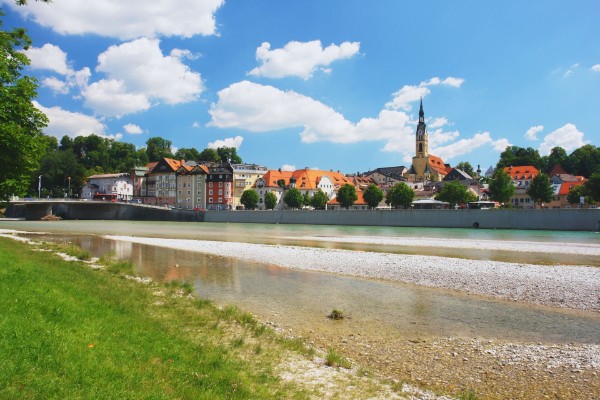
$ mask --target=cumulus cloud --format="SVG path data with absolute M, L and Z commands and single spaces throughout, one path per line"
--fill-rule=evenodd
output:
M 291 41 L 282 48 L 271 50 L 271 44 L 265 41 L 256 51 L 256 59 L 262 64 L 249 72 L 250 75 L 267 77 L 272 78 L 281 78 L 291 76 L 296 76 L 305 79 L 309 79 L 318 68 L 325 72 L 330 72 L 329 65 L 335 61 L 350 58 L 359 53 L 360 47 L 360 42 L 343 42 L 340 46 L 332 44 L 324 49 L 319 39 L 314 41 L 306 42 Z
M 241 146 L 244 139 L 240 136 L 237 136 L 233 138 L 227 138 L 223 140 L 217 140 L 213 142 L 209 142 L 207 146 L 208 148 L 215 149 L 225 147 L 233 147 L 237 149 L 239 149 Z
M 129 123 L 129 124 L 124 125 L 123 127 L 126 133 L 131 134 L 141 134 L 144 132 L 143 131 L 138 125 Z
M 72 112 L 64 110 L 59 107 L 54 107 L 46 108 L 34 100 L 33 105 L 44 113 L 49 118 L 49 125 L 44 129 L 45 133 L 53 136 L 59 139 L 66 135 L 73 138 L 79 136 L 87 136 L 91 134 L 95 134 L 100 136 L 109 137 L 105 135 L 105 125 L 94 117 L 79 113 Z
M 72 73 L 72 69 L 68 66 L 67 59 L 67 54 L 59 47 L 48 43 L 39 48 L 32 47 L 25 51 L 24 52 L 30 60 L 30 67 L 34 69 L 40 69 L 53 71 L 61 75 L 67 75 Z
M 55 77 L 50 77 L 48 78 L 44 78 L 41 83 L 42 86 L 50 88 L 53 92 L 62 94 L 66 94 L 70 91 L 69 86 L 66 82 L 59 79 Z
M 140 37 L 177 36 L 188 38 L 197 35 L 212 35 L 216 34 L 215 12 L 223 5 L 224 0 L 179 0 L 175 6 L 171 0 L 153 0 L 150 7 L 147 0 L 107 0 L 99 1 L 61 0 L 48 5 L 41 2 L 30 1 L 26 6 L 17 7 L 12 1 L 8 4 L 16 11 L 23 15 L 31 18 L 41 25 L 50 28 L 61 35 L 73 35 L 94 34 L 106 37 L 114 37 L 123 40 L 128 40 Z
M 584 133 L 580 132 L 574 124 L 569 123 L 545 136 L 539 148 L 540 155 L 549 155 L 553 147 L 561 147 L 568 153 L 589 143 L 588 141 L 584 140 Z
M 100 114 L 107 116 L 120 116 L 146 110 L 156 103 L 178 104 L 193 101 L 201 94 L 204 89 L 200 74 L 192 71 L 180 61 L 180 54 L 165 56 L 161 53 L 158 39 L 141 38 L 118 46 L 112 46 L 99 56 L 96 71 L 105 73 L 109 78 L 93 83 L 84 89 L 82 93 L 85 98 L 85 104 Z
M 480 147 L 493 142 L 493 141 L 489 132 L 484 132 L 482 133 L 476 133 L 472 138 L 462 139 L 448 145 L 440 147 L 433 147 L 430 151 L 430 153 L 434 154 L 445 160 L 448 160 L 474 151 Z
M 461 78 L 449 77 L 443 80 L 435 76 L 428 81 L 424 81 L 417 85 L 405 85 L 398 91 L 394 93 L 392 101 L 386 103 L 386 107 L 396 110 L 410 111 L 412 108 L 411 104 L 420 99 L 427 96 L 431 91 L 428 87 L 440 85 L 448 86 L 458 88 L 464 83 L 464 79 Z
M 502 138 L 494 141 L 492 143 L 493 148 L 498 152 L 502 152 L 508 147 L 513 145 L 506 138 Z
M 427 128 L 433 129 L 440 128 L 448 124 L 448 122 L 447 118 L 443 117 L 439 117 L 434 119 L 433 120 L 428 122 L 427 126 L 429 127 Z
M 536 136 L 539 132 L 543 131 L 544 127 L 545 126 L 539 125 L 538 126 L 534 126 L 528 129 L 524 136 L 527 140 L 534 141 L 536 141 L 540 139 Z
M 296 171 L 297 169 L 295 165 L 285 164 L 280 167 L 281 171 Z
M 596 72 L 600 72 L 600 64 L 597 64 L 591 67 L 591 69 L 592 71 Z

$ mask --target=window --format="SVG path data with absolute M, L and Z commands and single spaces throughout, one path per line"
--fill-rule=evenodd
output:
M 209 187 L 212 188 L 213 186 L 213 182 L 209 182 Z
M 223 182 L 219 182 L 219 187 L 223 187 Z
M 213 194 L 213 190 L 211 190 L 213 189 L 209 190 L 209 195 L 212 196 Z
M 223 194 L 223 190 L 221 189 L 219 189 L 218 193 L 219 191 L 219 195 L 222 195 Z
M 189 189 L 187 192 L 187 195 L 191 195 L 191 191 Z

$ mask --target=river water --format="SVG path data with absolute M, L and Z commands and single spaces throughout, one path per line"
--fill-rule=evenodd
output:
M 90 250 L 96 257 L 112 250 L 119 258 L 131 260 L 135 264 L 137 274 L 159 281 L 179 280 L 193 283 L 195 295 L 224 304 L 234 304 L 258 316 L 262 321 L 272 321 L 279 326 L 299 333 L 320 332 L 342 336 L 359 333 L 366 336 L 420 338 L 453 337 L 552 343 L 600 343 L 600 315 L 596 313 L 527 305 L 437 289 L 432 289 L 392 282 L 286 269 L 273 265 L 257 263 L 193 252 L 105 239 L 102 234 L 293 245 L 416 254 L 423 254 L 545 264 L 562 263 L 599 265 L 598 257 L 579 255 L 560 256 L 555 254 L 454 249 L 431 247 L 415 247 L 367 243 L 341 243 L 330 241 L 326 237 L 369 237 L 452 238 L 464 240 L 524 241 L 552 243 L 558 246 L 564 243 L 600 243 L 600 234 L 588 232 L 563 232 L 455 229 L 238 224 L 108 221 L 71 221 L 49 222 L 25 221 L 1 221 L 0 228 L 41 233 L 46 240 L 68 241 Z M 342 322 L 327 320 L 326 315 L 334 308 L 343 310 L 350 317 Z

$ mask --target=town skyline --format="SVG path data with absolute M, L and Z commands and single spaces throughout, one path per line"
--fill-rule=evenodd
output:
M 139 3 L 123 6 L 119 15 L 89 5 L 84 12 L 66 1 L 15 7 L 14 2 L 3 0 L 5 28 L 25 26 L 34 43 L 27 53 L 32 65 L 24 72 L 38 78 L 40 86 L 36 105 L 51 118 L 46 133 L 57 137 L 96 134 L 141 146 L 152 136 L 170 140 L 175 148 L 236 147 L 244 162 L 260 164 L 270 169 L 334 169 L 348 173 L 368 171 L 378 167 L 411 164 L 419 101 L 422 97 L 430 140 L 430 153 L 453 165 L 465 160 L 484 171 L 496 162 L 507 145 L 535 148 L 544 156 L 556 145 L 570 152 L 586 144 L 600 145 L 600 117 L 595 109 L 600 102 L 600 45 L 591 38 L 599 37 L 600 29 L 593 19 L 600 9 L 594 1 L 579 1 L 576 7 L 555 2 L 507 2 L 499 6 L 473 4 L 447 5 L 440 1 L 426 5 L 384 2 L 374 9 L 357 2 L 282 4 L 271 1 L 254 4 L 216 1 L 190 1 L 173 10 L 166 1 L 157 3 L 158 15 L 151 14 Z

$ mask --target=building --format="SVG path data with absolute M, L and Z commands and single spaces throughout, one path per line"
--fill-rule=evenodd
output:
M 220 164 L 213 164 L 207 165 L 208 169 L 208 173 L 206 177 L 206 210 L 229 210 L 233 209 L 233 169 L 229 163 L 222 163 Z
M 262 210 L 266 209 L 264 201 L 265 195 L 270 192 L 276 195 L 277 201 L 276 209 L 282 209 L 286 207 L 282 200 L 287 186 L 288 188 L 294 171 L 284 171 L 280 170 L 269 170 L 261 177 L 257 179 L 253 188 L 259 196 L 259 201 L 257 208 Z
M 440 157 L 429 154 L 428 147 L 428 134 L 424 116 L 423 104 L 421 99 L 419 114 L 419 121 L 416 129 L 415 144 L 415 155 L 413 158 L 411 167 L 406 174 L 407 179 L 412 182 L 419 181 L 440 181 L 445 177 L 448 172 L 449 168 Z
M 149 171 L 146 178 L 146 196 L 143 201 L 147 204 L 158 205 L 165 205 L 176 206 L 177 202 L 177 172 L 181 166 L 185 164 L 185 160 L 176 160 L 168 158 L 164 158 L 159 161 L 148 165 Z
M 363 177 L 372 180 L 376 184 L 382 189 L 392 187 L 396 184 L 400 182 L 406 182 L 407 180 L 404 175 L 408 172 L 407 168 L 403 166 L 398 166 L 394 167 L 387 167 L 377 168 L 374 170 L 362 174 Z
M 194 163 L 189 163 L 181 166 L 178 170 L 176 175 L 177 183 L 177 207 L 185 209 L 195 209 L 197 210 L 206 209 L 206 177 L 209 173 L 209 169 L 206 165 L 202 165 Z
M 265 167 L 253 164 L 231 164 L 233 176 L 233 186 L 232 205 L 234 209 L 242 209 L 244 208 L 240 201 L 242 194 L 244 191 L 253 189 L 257 180 L 265 175 L 269 170 Z
M 515 195 L 511 198 L 510 203 L 517 208 L 535 208 L 535 203 L 526 192 L 528 188 L 534 178 L 539 175 L 539 171 L 534 166 L 526 165 L 527 166 L 504 167 L 504 172 L 510 176 L 516 188 Z
M 133 197 L 133 186 L 130 174 L 126 173 L 117 173 L 115 174 L 100 174 L 89 176 L 86 183 L 82 189 L 81 198 L 91 200 L 120 201 L 130 201 Z

